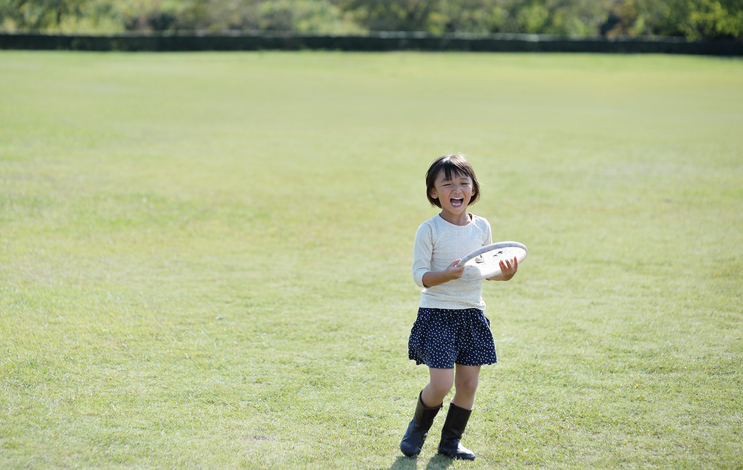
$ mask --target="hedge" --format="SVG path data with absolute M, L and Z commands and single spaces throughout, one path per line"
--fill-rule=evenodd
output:
M 249 34 L 125 34 L 103 35 L 21 33 L 0 33 L 0 49 L 106 51 L 218 51 L 287 50 L 392 51 L 409 50 L 432 51 L 515 52 L 629 53 L 653 53 L 734 56 L 743 56 L 743 43 L 732 41 L 688 41 L 678 38 L 571 38 L 541 35 L 505 34 L 481 36 L 447 35 L 439 36 L 423 33 L 381 32 L 362 36 L 320 35 L 309 35 L 273 33 Z

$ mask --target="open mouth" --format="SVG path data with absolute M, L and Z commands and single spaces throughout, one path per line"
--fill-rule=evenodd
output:
M 462 199 L 451 199 L 451 205 L 454 207 L 461 207 L 463 204 L 464 200 Z

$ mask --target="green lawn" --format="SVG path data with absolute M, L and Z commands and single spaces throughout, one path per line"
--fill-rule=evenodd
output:
M 740 468 L 743 463 L 743 61 L 736 59 L 634 55 L 571 55 L 264 53 L 130 54 L 1 51 L 0 56 L 0 468 L 295 468 L 299 469 L 686 468 Z M 442 415 L 418 460 L 402 458 L 398 445 L 428 371 L 407 360 L 407 338 L 420 296 L 410 274 L 414 231 L 435 212 L 426 201 L 423 174 L 435 156 L 461 151 L 469 156 L 482 185 L 483 198 L 471 210 L 491 220 L 495 240 L 518 240 L 529 246 L 529 256 L 512 282 L 483 285 L 501 363 L 483 368 L 475 409 L 463 443 L 479 455 L 475 462 L 453 462 L 435 455 Z

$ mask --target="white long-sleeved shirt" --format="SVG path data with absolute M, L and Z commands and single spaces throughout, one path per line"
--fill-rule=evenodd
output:
M 420 308 L 458 309 L 476 308 L 485 310 L 485 303 L 481 296 L 482 280 L 468 281 L 456 279 L 437 286 L 425 287 L 422 280 L 424 273 L 431 271 L 443 271 L 453 262 L 484 246 L 492 243 L 491 227 L 486 219 L 469 213 L 470 224 L 463 226 L 453 225 L 437 215 L 420 225 L 416 234 L 414 249 L 414 258 L 412 270 L 414 281 L 418 286 L 423 288 L 420 303 Z

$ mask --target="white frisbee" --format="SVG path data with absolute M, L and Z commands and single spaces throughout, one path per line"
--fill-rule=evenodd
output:
M 466 280 L 480 280 L 497 276 L 501 271 L 499 264 L 500 260 L 511 260 L 515 257 L 519 264 L 523 262 L 527 255 L 527 250 L 526 246 L 518 242 L 510 241 L 504 241 L 485 246 L 469 254 L 460 261 L 457 266 L 464 266 L 465 270 L 461 279 Z

